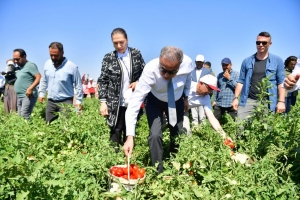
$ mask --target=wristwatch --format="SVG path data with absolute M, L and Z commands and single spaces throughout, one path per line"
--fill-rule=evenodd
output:
M 238 96 L 237 96 L 233 98 L 233 100 L 236 99 L 238 99 Z

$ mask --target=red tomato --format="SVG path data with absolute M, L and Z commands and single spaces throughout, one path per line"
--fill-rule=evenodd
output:
M 132 175 L 130 175 L 130 179 L 136 180 L 137 178 L 134 174 Z
M 143 176 L 138 170 L 134 172 L 136 173 L 134 174 L 137 179 L 139 179 L 143 178 Z
M 145 169 L 143 168 L 139 168 L 140 175 L 141 174 L 144 178 L 145 173 Z
M 128 168 L 126 167 L 124 168 L 123 169 L 123 173 L 124 175 L 128 175 Z
M 226 139 L 224 142 L 225 145 L 231 147 L 229 148 L 234 149 L 235 145 L 234 144 L 230 139 Z
M 134 164 L 130 164 L 130 165 L 133 169 L 134 170 L 138 170 L 138 166 Z
M 110 172 L 112 175 L 117 176 L 117 169 L 119 168 L 115 167 L 111 167 Z
M 117 171 L 117 176 L 120 177 L 123 175 L 123 169 L 122 168 L 118 168 Z

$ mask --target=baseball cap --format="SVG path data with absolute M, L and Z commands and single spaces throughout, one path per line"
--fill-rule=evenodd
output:
M 200 54 L 196 56 L 196 61 L 199 61 L 204 62 L 205 59 L 203 55 Z
M 217 86 L 217 78 L 214 76 L 210 74 L 209 74 L 207 75 L 206 75 L 200 78 L 199 82 L 202 82 L 206 84 L 213 90 L 220 92 L 220 91 Z
M 222 58 L 221 64 L 231 64 L 231 60 L 228 58 L 224 58 L 223 60 Z

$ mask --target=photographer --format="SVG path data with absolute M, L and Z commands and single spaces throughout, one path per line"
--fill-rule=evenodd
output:
M 18 68 L 15 67 L 13 60 L 9 59 L 6 63 L 7 64 L 6 71 L 1 73 L 4 76 L 5 80 L 4 100 L 4 109 L 7 114 L 11 112 L 11 111 L 16 112 L 17 110 L 17 97 L 14 88 L 14 84 L 16 80 L 16 77 L 15 72 L 16 72 Z

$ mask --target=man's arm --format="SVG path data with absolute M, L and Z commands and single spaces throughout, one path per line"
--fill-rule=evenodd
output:
M 34 79 L 35 78 L 32 84 L 27 88 L 26 93 L 26 95 L 29 99 L 32 95 L 32 92 L 35 87 L 39 84 L 41 78 L 41 74 L 39 73 L 38 73 L 34 75 Z
M 204 109 L 206 115 L 211 125 L 214 129 L 215 130 L 220 134 L 223 139 L 227 138 L 226 137 L 226 134 L 222 128 L 219 122 L 215 117 L 213 113 L 209 108 L 205 106 Z
M 239 83 L 237 83 L 236 86 L 234 96 L 234 98 L 232 102 L 233 109 L 237 110 L 238 109 L 238 105 L 239 103 L 238 98 L 242 90 L 243 86 L 243 84 Z
M 79 106 L 79 110 L 82 108 L 79 105 L 82 103 L 83 95 L 82 82 L 79 70 L 78 71 L 78 67 L 76 67 L 73 73 L 74 73 L 73 76 L 73 81 L 76 93 L 76 105 Z

